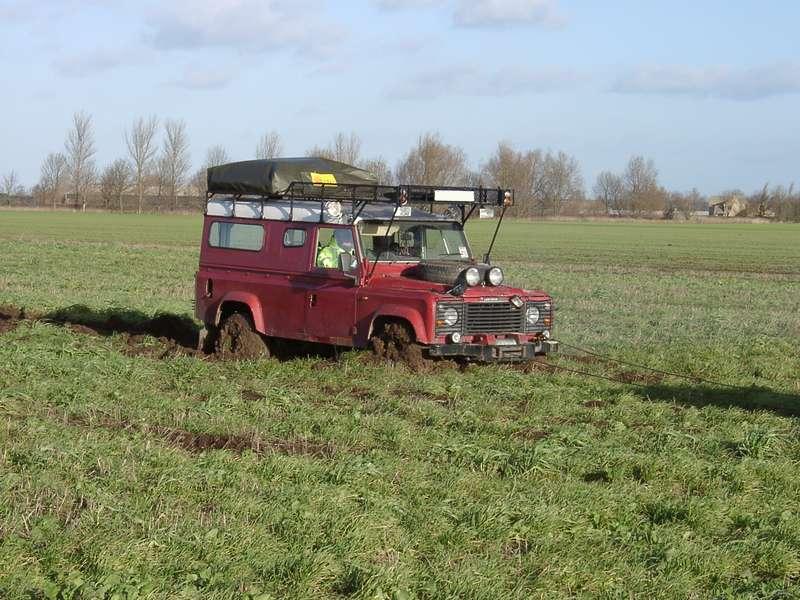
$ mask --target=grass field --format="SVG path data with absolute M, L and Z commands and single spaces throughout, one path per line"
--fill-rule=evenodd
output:
M 494 257 L 513 282 L 550 291 L 557 300 L 557 339 L 626 361 L 712 380 L 719 385 L 650 374 L 641 368 L 558 357 L 556 365 L 631 382 L 621 383 L 558 370 L 473 366 L 463 371 L 445 364 L 418 373 L 368 360 L 362 353 L 279 361 L 222 362 L 165 352 L 157 339 L 125 334 L 99 335 L 84 325 L 113 316 L 134 325 L 162 312 L 191 316 L 192 282 L 197 262 L 198 217 L 0 212 L 0 303 L 51 315 L 50 321 L 24 319 L 0 334 L 0 598 L 629 598 L 800 598 L 800 251 L 800 225 L 626 223 L 507 223 Z M 483 249 L 491 234 L 488 223 L 477 223 L 470 231 L 475 250 Z

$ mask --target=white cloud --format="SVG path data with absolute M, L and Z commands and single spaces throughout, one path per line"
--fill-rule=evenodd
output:
M 800 93 L 800 63 L 783 63 L 749 68 L 736 68 L 727 66 L 705 67 L 673 66 L 644 66 L 636 68 L 618 78 L 611 90 L 618 93 L 703 96 L 724 98 L 738 100 L 755 100 L 777 95 Z
M 501 26 L 534 25 L 559 26 L 564 24 L 564 17 L 560 14 L 556 0 L 459 0 L 454 14 L 455 23 L 461 26 L 470 27 L 494 27 Z
M 324 23 L 318 16 L 322 11 L 322 4 L 317 0 L 179 0 L 161 5 L 152 11 L 148 20 L 151 29 L 148 39 L 158 49 L 194 49 L 206 47 L 225 47 L 247 52 L 261 52 L 282 49 L 321 54 L 344 35 L 341 27 L 332 23 Z
M 109 71 L 121 66 L 140 63 L 143 59 L 143 52 L 139 50 L 114 48 L 97 48 L 84 53 L 63 56 L 53 60 L 53 68 L 59 73 L 65 76 L 79 78 L 88 77 L 95 74 Z
M 584 77 L 574 70 L 557 67 L 534 68 L 523 66 L 503 68 L 491 71 L 483 71 L 473 66 L 451 66 L 425 71 L 389 90 L 388 95 L 393 98 L 412 99 L 448 96 L 486 96 L 499 97 L 529 94 L 549 93 L 572 88 L 581 83 Z
M 548 26 L 561 26 L 566 22 L 559 10 L 558 0 L 373 0 L 374 4 L 381 9 L 390 10 L 430 8 L 445 8 L 451 13 L 454 24 L 461 27 L 500 27 L 537 25 Z

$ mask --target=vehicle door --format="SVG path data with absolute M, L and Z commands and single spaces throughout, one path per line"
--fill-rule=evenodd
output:
M 346 253 L 354 260 L 356 252 L 352 227 L 343 226 L 320 226 L 316 228 L 315 250 L 306 280 L 306 337 L 311 340 L 339 345 L 353 345 L 354 334 L 356 297 L 359 286 L 354 279 L 343 272 L 340 266 L 339 254 Z
M 273 222 L 273 235 L 270 258 L 271 275 L 268 289 L 263 302 L 269 308 L 272 318 L 268 320 L 275 336 L 301 340 L 305 337 L 306 319 L 305 313 L 307 269 L 314 241 L 314 228 L 308 223 L 287 223 Z

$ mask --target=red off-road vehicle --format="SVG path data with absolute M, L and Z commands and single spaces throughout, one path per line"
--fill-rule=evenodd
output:
M 501 189 L 379 185 L 371 174 L 341 163 L 315 158 L 244 161 L 208 169 L 208 190 L 199 267 L 196 278 L 196 315 L 223 351 L 268 354 L 270 345 L 279 340 L 313 342 L 357 348 L 417 347 L 430 357 L 455 357 L 479 361 L 527 360 L 558 348 L 552 339 L 553 305 L 549 294 L 506 286 L 501 268 L 490 264 L 490 248 L 481 261 L 475 259 L 462 227 L 471 216 L 500 214 L 492 245 L 507 207 L 513 203 L 513 191 Z

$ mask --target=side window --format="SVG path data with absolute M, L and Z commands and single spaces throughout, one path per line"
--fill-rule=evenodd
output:
M 262 249 L 264 240 L 264 230 L 262 225 L 224 222 L 213 222 L 209 232 L 209 245 L 213 247 L 219 248 L 254 251 L 258 251 Z
M 307 232 L 303 229 L 296 229 L 292 228 L 286 230 L 284 234 L 283 243 L 285 247 L 300 247 L 305 244 L 307 237 Z
M 319 227 L 317 237 L 317 245 L 315 262 L 315 266 L 320 268 L 339 269 L 339 255 L 344 252 L 354 256 L 355 248 L 352 230 L 345 228 Z

